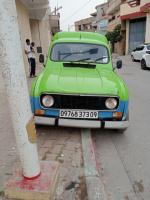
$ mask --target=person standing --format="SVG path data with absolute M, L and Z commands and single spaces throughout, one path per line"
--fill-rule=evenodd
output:
M 27 55 L 30 69 L 30 78 L 35 77 L 35 59 L 33 54 L 34 54 L 35 51 L 33 46 L 33 49 L 32 47 L 29 39 L 26 39 L 25 50 L 25 54 Z M 33 50 L 34 52 L 32 52 L 32 48 Z
M 36 63 L 35 50 L 35 44 L 36 43 L 32 42 L 30 47 L 31 49 L 32 56 L 31 63 L 31 74 L 30 75 L 34 77 L 36 77 L 35 73 L 36 71 Z
M 30 71 L 29 69 L 30 73 L 30 78 L 31 76 L 31 61 L 32 55 L 30 45 L 30 40 L 28 39 L 26 39 L 25 49 L 23 50 L 25 50 L 25 54 L 26 54 L 28 59 L 29 65 Z

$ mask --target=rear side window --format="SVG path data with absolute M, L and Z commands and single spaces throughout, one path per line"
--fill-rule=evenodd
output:
M 148 44 L 147 49 L 150 50 L 150 45 L 149 46 Z
M 137 47 L 136 50 L 137 51 L 142 51 L 144 48 L 144 46 L 139 46 L 141 47 Z

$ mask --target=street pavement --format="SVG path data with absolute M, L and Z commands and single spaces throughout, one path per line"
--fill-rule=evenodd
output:
M 150 200 L 150 117 L 149 119 L 150 111 L 150 71 L 146 70 L 144 71 L 140 69 L 140 63 L 137 62 L 133 63 L 128 55 L 127 57 L 122 57 L 123 62 L 123 66 L 122 70 L 117 70 L 119 74 L 123 77 L 127 84 L 129 88 L 130 98 L 130 125 L 128 129 L 122 134 L 112 131 L 104 130 L 106 131 L 98 130 L 93 131 L 93 138 L 95 139 L 96 149 L 97 162 L 99 163 L 99 171 L 107 193 L 109 200 Z

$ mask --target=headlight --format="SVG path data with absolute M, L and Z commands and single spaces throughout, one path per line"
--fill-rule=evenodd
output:
M 45 95 L 42 99 L 42 103 L 43 105 L 44 106 L 48 108 L 53 106 L 54 104 L 54 98 L 53 97 L 49 95 Z
M 112 110 L 116 108 L 117 104 L 117 100 L 114 98 L 109 98 L 105 101 L 105 105 L 108 109 Z

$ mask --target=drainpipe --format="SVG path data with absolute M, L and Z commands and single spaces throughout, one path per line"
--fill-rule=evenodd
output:
M 40 167 L 38 157 L 36 141 L 36 134 L 31 111 L 29 97 L 24 65 L 21 45 L 18 24 L 17 17 L 17 13 L 16 9 L 15 0 L 0 0 L 0 45 L 0 72 L 2 76 L 5 87 L 5 94 L 8 100 L 8 106 L 13 124 L 14 131 L 21 162 L 23 174 L 24 177 L 30 180 L 35 178 L 40 175 Z

